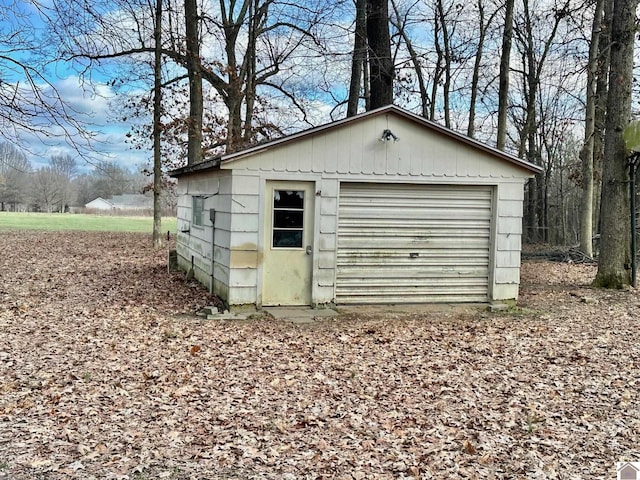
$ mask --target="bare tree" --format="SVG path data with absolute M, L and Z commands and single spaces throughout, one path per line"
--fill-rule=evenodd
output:
M 184 0 L 185 28 L 185 66 L 188 72 L 189 86 L 189 108 L 188 131 L 188 145 L 187 164 L 195 164 L 202 162 L 203 95 L 200 51 L 201 39 L 199 33 L 199 25 L 200 21 L 197 8 L 197 0 Z M 162 1 L 157 0 L 156 7 L 156 45 L 161 44 Z M 156 63 L 161 63 L 161 48 L 157 47 Z M 162 83 L 158 81 L 156 93 L 158 95 Z
M 456 20 L 450 17 L 451 3 L 445 10 L 444 0 L 436 0 L 436 18 L 435 22 L 436 26 L 435 44 L 439 60 L 438 64 L 441 68 L 445 78 L 442 82 L 442 93 L 444 116 L 444 123 L 447 128 L 451 128 L 450 107 L 450 98 L 452 78 L 452 49 L 451 40 L 452 34 L 451 30 L 455 29 Z M 434 82 L 434 88 L 436 88 L 439 82 Z M 433 96 L 435 99 L 435 90 Z
M 421 113 L 423 117 L 428 118 L 430 110 L 433 105 L 428 93 L 427 82 L 423 69 L 423 63 L 424 59 L 416 49 L 407 29 L 409 22 L 409 12 L 412 8 L 408 8 L 402 14 L 398 1 L 392 0 L 393 15 L 391 17 L 391 23 L 397 31 L 400 39 L 406 46 L 409 57 L 409 62 L 415 72 L 418 92 L 420 97 Z
M 65 155 L 54 155 L 50 158 L 49 165 L 50 173 L 55 180 L 54 187 L 57 191 L 55 197 L 57 198 L 60 212 L 65 212 L 75 199 L 73 185 L 73 181 L 77 173 L 77 164 L 74 158 L 67 154 Z
M 504 29 L 502 37 L 502 48 L 500 60 L 499 79 L 498 121 L 496 147 L 501 150 L 505 150 L 506 139 L 509 93 L 510 59 L 513 35 L 514 5 L 516 0 L 505 0 L 505 6 Z
M 479 91 L 479 86 L 483 61 L 484 50 L 487 33 L 498 11 L 494 10 L 490 15 L 486 15 L 485 5 L 483 0 L 477 0 L 478 22 L 478 34 L 473 71 L 470 89 L 469 112 L 469 116 L 467 130 L 467 136 L 473 138 L 475 134 L 475 129 L 476 109 Z
M 162 182 L 162 169 L 161 146 L 162 129 L 161 125 L 162 109 L 162 25 L 163 7 L 162 0 L 156 0 L 154 22 L 154 91 L 153 114 L 153 223 L 152 240 L 154 248 L 159 248 L 163 246 L 161 206 Z M 199 128 L 194 130 L 189 122 L 188 163 L 192 163 L 201 155 L 202 119 L 202 96 L 193 100 L 200 105 L 200 123 Z M 191 110 L 190 114 L 198 118 L 198 111 Z M 190 91 L 192 84 L 190 71 Z M 197 92 L 192 95 L 197 97 Z M 200 84 L 200 95 L 201 93 L 201 82 Z
M 569 5 L 553 6 L 547 16 L 551 22 L 550 29 L 543 33 L 539 15 L 533 14 L 531 9 L 533 5 L 528 1 L 523 3 L 523 9 L 522 14 L 515 26 L 514 34 L 521 59 L 522 69 L 521 73 L 523 90 L 522 109 L 524 113 L 523 120 L 519 127 L 519 137 L 518 156 L 536 164 L 541 164 L 541 145 L 538 138 L 539 120 L 538 103 L 541 80 L 547 60 L 555 44 L 556 35 L 561 23 L 570 14 Z M 531 241 L 546 241 L 548 232 L 547 226 L 545 197 L 546 186 L 544 174 L 539 174 L 528 181 L 526 204 L 525 208 L 526 224 L 529 229 L 526 237 Z
M 604 137 L 609 73 L 611 32 L 610 26 L 613 9 L 613 0 L 604 0 L 602 27 L 599 37 L 598 66 L 597 74 L 594 122 L 593 165 L 594 186 L 593 199 L 593 227 L 597 234 L 600 230 L 601 190 L 602 184 L 604 156 Z
M 67 102 L 47 75 L 48 65 L 58 58 L 49 43 L 43 41 L 33 33 L 37 30 L 33 24 L 29 2 L 8 1 L 0 4 L 0 16 L 3 21 L 3 31 L 0 37 L 0 137 L 15 143 L 24 148 L 28 146 L 27 140 L 35 136 L 42 139 L 60 138 L 76 150 L 86 153 L 91 151 L 93 135 L 88 129 L 89 118 L 76 110 Z
M 59 175 L 50 167 L 40 167 L 33 175 L 31 185 L 31 201 L 36 209 L 49 213 L 55 212 L 62 200 L 60 188 L 59 189 L 60 182 Z
M 193 3 L 186 4 L 188 12 L 174 6 L 165 9 L 167 18 L 162 54 L 174 64 L 174 78 L 165 80 L 165 84 L 176 82 L 187 76 L 200 73 L 203 79 L 217 94 L 209 96 L 225 105 L 227 111 L 225 128 L 214 132 L 220 137 L 210 145 L 231 151 L 277 131 L 268 121 L 256 124 L 256 110 L 261 91 L 277 92 L 306 118 L 306 112 L 303 104 L 289 84 L 298 80 L 307 72 L 297 66 L 301 58 L 308 58 L 313 54 L 320 57 L 322 46 L 315 37 L 314 30 L 322 13 L 330 15 L 333 4 L 302 5 L 298 6 L 277 0 L 245 0 L 239 1 L 220 0 L 206 4 L 209 10 L 195 12 L 199 30 L 206 33 L 198 37 L 200 42 L 207 41 L 207 51 L 216 51 L 214 56 L 199 55 L 199 65 L 196 61 L 197 46 L 190 44 L 197 34 L 193 19 Z M 97 1 L 90 3 L 71 0 L 53 0 L 53 5 L 49 10 L 52 23 L 60 26 L 54 33 L 58 36 L 65 58 L 79 60 L 87 72 L 101 63 L 120 62 L 148 62 L 154 50 L 152 35 L 147 25 L 150 21 L 149 6 L 130 0 Z M 73 21 L 76 17 L 91 18 L 91 22 L 85 23 Z M 113 21 L 114 11 L 123 18 L 118 23 Z M 184 28 L 187 12 L 189 16 L 189 33 Z M 304 55 L 295 57 L 298 50 Z M 193 104 L 199 104 L 196 96 Z M 137 35 L 130 35 L 132 29 Z
M 602 28 L 602 19 L 604 7 L 604 0 L 597 0 L 595 5 L 591 33 L 591 38 L 589 46 L 589 56 L 586 70 L 587 74 L 585 115 L 585 134 L 584 145 L 580 152 L 580 156 L 582 164 L 582 192 L 581 213 L 580 246 L 581 251 L 590 257 L 593 257 L 593 203 L 594 181 L 594 145 L 596 105 L 596 96 L 598 65 L 598 60 L 600 33 Z
M 5 142 L 0 142 L 0 211 L 12 210 L 15 211 L 18 205 L 26 202 L 27 198 L 26 194 L 30 180 L 29 177 L 31 173 L 31 165 L 23 151 L 11 143 Z
M 609 288 L 621 288 L 630 284 L 630 241 L 631 233 L 628 219 L 630 199 L 628 187 L 628 157 L 622 133 L 630 121 L 633 68 L 634 36 L 637 30 L 636 17 L 637 0 L 614 0 L 611 27 L 610 63 L 605 136 L 605 149 L 608 167 L 604 169 L 602 191 L 602 216 L 601 249 L 596 277 L 594 281 L 595 286 Z
M 366 0 L 356 0 L 355 8 L 356 12 L 354 39 L 354 47 L 352 57 L 350 82 L 347 111 L 347 117 L 355 116 L 358 112 L 358 106 L 360 102 L 364 69 L 368 67 L 367 60 L 367 47 L 366 14 Z

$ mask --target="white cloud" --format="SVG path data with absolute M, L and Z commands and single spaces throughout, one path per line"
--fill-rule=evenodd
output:
M 59 117 L 55 119 L 47 119 L 45 114 L 39 121 L 41 133 L 22 128 L 15 131 L 20 139 L 7 139 L 20 142 L 26 149 L 34 168 L 45 166 L 52 155 L 68 154 L 77 159 L 79 164 L 89 166 L 97 160 L 107 160 L 115 162 L 128 169 L 145 162 L 150 156 L 150 152 L 134 150 L 126 143 L 126 135 L 130 128 L 129 124 L 123 122 L 113 114 L 112 103 L 118 94 L 106 83 L 99 83 L 89 86 L 83 84 L 77 76 L 69 76 L 54 82 L 50 86 L 40 85 L 40 88 L 49 89 L 53 87 L 64 104 L 70 117 L 85 130 L 84 135 L 69 120 Z

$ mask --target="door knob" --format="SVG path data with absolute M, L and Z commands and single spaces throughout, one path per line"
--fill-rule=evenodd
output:
M 312 246 L 308 245 L 306 248 L 306 253 L 307 255 L 311 255 L 312 253 Z

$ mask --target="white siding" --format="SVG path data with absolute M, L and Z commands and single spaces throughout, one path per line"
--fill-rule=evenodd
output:
M 390 114 L 386 114 L 345 125 L 341 128 L 319 132 L 314 135 L 235 159 L 223 167 L 237 169 L 266 172 L 290 172 L 302 174 L 309 172 L 309 161 L 312 160 L 312 172 L 324 174 L 339 174 L 343 177 L 393 179 L 408 181 L 410 177 L 438 179 L 445 183 L 453 179 L 473 183 L 476 178 L 520 178 L 526 176 L 523 169 L 505 161 L 498 160 L 490 154 L 459 142 L 450 137 L 428 129 L 405 118 Z M 384 129 L 389 129 L 401 139 L 397 142 L 380 143 L 379 139 Z
M 524 189 L 524 178 L 501 182 L 498 188 L 498 214 L 496 219 L 497 227 L 494 268 L 492 300 L 502 300 L 517 299 L 520 280 L 520 260 L 522 229 L 522 220 Z
M 176 249 L 178 254 L 178 262 L 183 270 L 188 271 L 193 264 L 193 272 L 196 279 L 211 289 L 213 284 L 213 291 L 226 300 L 228 296 L 230 254 L 228 241 L 230 232 L 231 190 L 231 176 L 230 172 L 213 171 L 196 175 L 190 175 L 180 178 L 178 185 L 178 208 Z M 192 196 L 205 196 L 204 205 L 203 226 L 193 226 L 192 221 Z M 211 247 L 213 232 L 213 227 L 210 221 L 209 213 L 211 209 L 216 209 L 215 248 Z

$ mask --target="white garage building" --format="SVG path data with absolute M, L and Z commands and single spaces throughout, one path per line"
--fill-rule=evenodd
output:
M 393 105 L 170 172 L 179 182 L 177 249 L 179 264 L 226 301 L 232 307 L 245 306 L 452 302 L 488 302 L 518 299 L 524 181 L 540 171 L 538 167 L 449 130 Z

